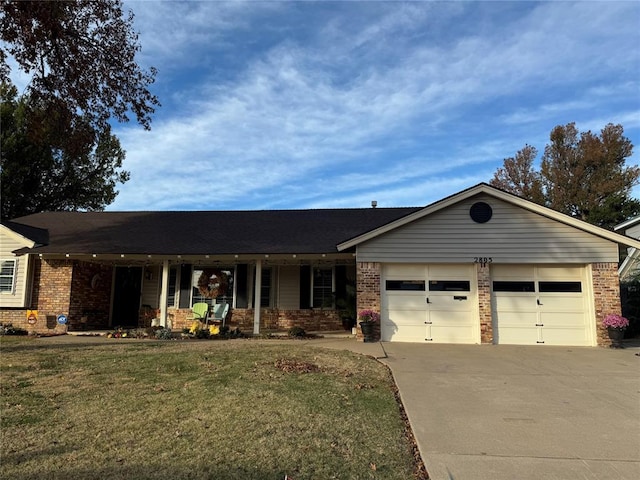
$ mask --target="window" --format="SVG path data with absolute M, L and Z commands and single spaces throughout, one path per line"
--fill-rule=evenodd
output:
M 333 307 L 333 268 L 317 268 L 313 268 L 312 289 L 312 304 L 313 308 L 329 308 Z
M 493 292 L 535 292 L 534 282 L 532 281 L 493 281 Z
M 263 307 L 271 307 L 271 284 L 272 272 L 271 268 L 263 268 L 261 275 L 261 284 L 260 305 Z
M 191 305 L 202 302 L 212 305 L 215 303 L 224 303 L 233 304 L 233 291 L 234 271 L 233 267 L 229 268 L 225 267 L 194 267 L 191 279 L 192 291 Z
M 425 280 L 386 280 L 386 291 L 425 291 Z
M 176 295 L 177 285 L 177 269 L 175 266 L 171 266 L 169 272 L 168 295 L 167 303 L 169 307 L 175 306 Z
M 544 293 L 580 293 L 582 290 L 580 281 L 538 281 L 539 292 Z
M 0 263 L 0 293 L 13 293 L 14 289 L 16 272 L 16 260 L 2 260 Z
M 446 281 L 440 280 L 433 280 L 429 282 L 429 291 L 470 291 L 470 281 L 458 280 Z

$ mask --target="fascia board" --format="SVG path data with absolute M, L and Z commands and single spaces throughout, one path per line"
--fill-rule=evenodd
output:
M 20 243 L 27 248 L 33 248 L 36 243 L 32 240 L 16 232 L 10 228 L 4 225 L 0 224 L 0 234 L 8 236 L 12 238 L 16 241 Z
M 637 216 L 615 226 L 614 229 L 616 231 L 621 230 L 625 230 L 639 223 L 640 223 L 640 216 Z

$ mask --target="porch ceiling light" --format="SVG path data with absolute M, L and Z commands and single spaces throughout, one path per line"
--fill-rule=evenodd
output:
M 123 254 L 120 255 L 122 259 L 123 258 L 126 256 Z

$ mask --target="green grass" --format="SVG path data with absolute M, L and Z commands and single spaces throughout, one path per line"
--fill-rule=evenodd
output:
M 0 452 L 0 478 L 23 479 L 57 478 L 100 479 L 283 479 L 285 474 L 294 479 L 412 479 L 416 467 L 387 368 L 372 359 L 345 352 L 318 349 L 290 342 L 283 344 L 245 340 L 209 342 L 96 341 L 93 345 L 63 345 L 44 339 L 0 342 L 1 427 Z

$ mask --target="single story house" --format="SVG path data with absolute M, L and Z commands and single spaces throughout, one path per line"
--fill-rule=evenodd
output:
M 371 308 L 382 313 L 378 333 L 382 340 L 433 343 L 573 345 L 609 345 L 609 340 L 600 322 L 607 313 L 620 313 L 618 262 L 619 245 L 640 249 L 640 240 L 602 229 L 481 183 L 422 208 L 379 208 L 255 211 L 136 212 L 52 212 L 35 214 L 1 223 L 0 232 L 0 321 L 38 332 L 147 325 L 152 321 L 178 329 L 188 325 L 193 304 L 225 302 L 231 306 L 228 323 L 250 332 L 299 326 L 309 331 L 342 329 L 341 312 Z

